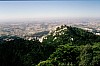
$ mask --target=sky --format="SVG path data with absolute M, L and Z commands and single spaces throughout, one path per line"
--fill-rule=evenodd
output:
M 49 18 L 62 17 L 60 18 L 67 17 L 100 17 L 100 1 L 76 1 L 72 0 L 74 1 L 0 1 L 0 20 L 13 19 L 28 18 Z

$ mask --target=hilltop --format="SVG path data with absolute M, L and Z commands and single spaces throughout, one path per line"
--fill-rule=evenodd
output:
M 95 65 L 99 66 L 100 58 L 100 36 L 96 35 L 95 34 L 88 31 L 84 30 L 80 28 L 73 27 L 64 25 L 61 26 L 56 28 L 57 29 L 51 32 L 43 38 L 43 41 L 41 42 L 37 39 L 28 40 L 15 36 L 1 36 L 0 39 L 0 56 L 0 66 L 32 66 L 64 66 L 68 65 L 77 66 L 83 65 L 84 66 L 95 66 Z

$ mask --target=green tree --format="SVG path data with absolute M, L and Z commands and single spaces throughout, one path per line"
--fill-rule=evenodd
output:
M 91 45 L 88 44 L 82 48 L 81 46 L 82 51 L 81 49 L 80 59 L 79 66 L 91 66 L 91 63 L 93 59 L 93 50 Z

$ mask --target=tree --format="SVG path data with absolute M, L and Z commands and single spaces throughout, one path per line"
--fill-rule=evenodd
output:
M 91 45 L 88 44 L 82 48 L 81 46 L 82 50 L 82 51 L 80 55 L 80 59 L 79 66 L 91 66 L 91 63 L 93 59 L 93 50 Z
M 45 61 L 39 63 L 38 66 L 50 66 L 48 65 L 56 66 L 60 66 L 73 65 L 77 65 L 78 63 L 77 64 L 78 58 L 77 58 L 79 55 L 79 48 L 74 46 L 68 46 L 72 44 L 67 44 L 65 45 L 60 45 L 53 54 L 51 54 L 49 58 Z

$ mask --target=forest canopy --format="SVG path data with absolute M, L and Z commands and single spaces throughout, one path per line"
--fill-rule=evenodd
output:
M 99 66 L 100 64 L 100 36 L 94 34 L 85 30 L 79 28 L 63 25 L 61 27 L 57 27 L 55 31 L 50 32 L 46 37 L 44 37 L 42 42 L 41 42 L 37 39 L 30 40 L 26 40 L 22 38 L 15 36 L 1 36 L 0 39 L 0 66 L 97 66 L 95 65 Z

